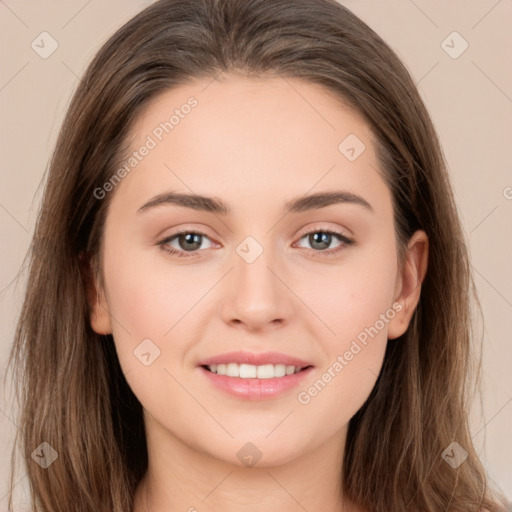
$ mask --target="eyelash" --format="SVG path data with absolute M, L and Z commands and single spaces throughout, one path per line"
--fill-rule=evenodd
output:
M 311 234 L 318 233 L 323 233 L 336 236 L 342 242 L 337 248 L 326 250 L 320 250 L 310 249 L 315 253 L 319 253 L 328 257 L 334 256 L 347 247 L 353 244 L 353 240 L 338 232 L 330 229 L 315 229 L 317 230 L 310 231 L 301 236 L 300 240 L 301 240 Z M 156 243 L 161 247 L 161 249 L 170 254 L 182 258 L 187 258 L 196 257 L 195 255 L 199 250 L 194 251 L 187 254 L 185 251 L 169 248 L 168 243 L 182 235 L 189 234 L 201 235 L 209 239 L 210 238 L 206 233 L 196 230 L 187 230 L 176 233 Z

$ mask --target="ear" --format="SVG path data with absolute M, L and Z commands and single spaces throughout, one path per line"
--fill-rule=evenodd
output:
M 426 234 L 423 230 L 418 230 L 413 234 L 408 244 L 403 266 L 399 271 L 396 282 L 394 303 L 399 303 L 403 306 L 390 321 L 388 325 L 388 339 L 394 339 L 405 333 L 418 303 L 420 298 L 421 285 L 425 277 L 428 263 L 428 254 L 429 242 Z
M 99 279 L 95 264 L 96 260 L 81 252 L 80 257 L 80 266 L 88 303 L 89 307 L 90 321 L 92 329 L 99 334 L 112 334 L 110 315 L 104 288 Z

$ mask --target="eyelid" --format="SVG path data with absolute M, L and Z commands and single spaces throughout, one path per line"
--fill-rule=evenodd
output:
M 181 235 L 188 234 L 195 234 L 200 235 L 206 238 L 212 242 L 213 245 L 218 244 L 212 236 L 205 230 L 200 229 L 196 228 L 180 228 L 180 229 L 165 236 L 160 238 L 156 243 L 156 245 L 162 245 L 167 243 L 174 239 L 175 239 Z M 194 252 L 200 252 L 199 250 Z
M 352 239 L 353 235 L 349 230 L 340 226 L 332 227 L 327 224 L 319 222 L 321 223 L 311 225 L 304 229 L 300 231 L 298 236 L 301 238 L 305 235 L 312 233 L 310 232 L 322 231 L 333 232 L 345 237 L 348 239 Z
M 194 225 L 185 225 L 184 227 L 180 225 L 180 226 L 171 230 L 168 234 L 162 235 L 157 235 L 158 243 L 172 238 L 185 233 L 195 233 L 200 234 L 209 238 L 211 240 L 215 242 L 216 238 L 208 228 L 204 227 L 197 227 Z M 167 230 L 162 231 L 167 233 Z
M 316 232 L 323 232 L 339 238 L 340 245 L 334 248 L 323 250 L 305 249 L 309 252 L 313 252 L 314 257 L 325 257 L 334 256 L 345 248 L 356 243 L 352 236 L 344 233 L 341 228 L 333 228 L 321 224 L 310 226 L 302 230 L 300 235 L 297 235 L 295 243 L 299 242 L 305 237 Z M 172 233 L 159 240 L 156 244 L 164 250 L 172 255 L 188 258 L 196 257 L 204 250 L 197 250 L 189 252 L 166 247 L 169 242 L 184 234 L 197 234 L 210 240 L 214 245 L 218 242 L 204 230 L 185 226 L 186 227 L 180 227 L 178 231 Z
M 349 229 L 338 227 L 331 227 L 323 223 L 319 223 L 302 229 L 297 236 L 301 238 L 305 235 L 309 234 L 313 231 L 331 231 L 344 236 L 350 240 L 353 236 Z M 171 238 L 177 235 L 185 233 L 197 233 L 206 236 L 213 241 L 215 241 L 215 236 L 208 232 L 207 228 L 201 227 L 197 228 L 192 225 L 185 225 L 184 227 L 180 227 L 175 231 L 163 237 L 159 237 L 160 241 Z

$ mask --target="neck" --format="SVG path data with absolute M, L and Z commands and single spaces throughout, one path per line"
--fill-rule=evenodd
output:
M 343 497 L 341 487 L 341 473 L 346 431 L 338 432 L 325 443 L 319 446 L 309 443 L 310 450 L 295 458 L 277 465 L 267 466 L 258 463 L 251 467 L 231 463 L 214 457 L 207 453 L 195 450 L 147 417 L 145 421 L 153 423 L 150 428 L 146 428 L 148 449 L 148 471 L 136 491 L 134 512 L 157 512 L 164 511 L 211 512 L 221 510 L 225 512 L 239 512 L 242 508 L 246 512 L 287 512 L 321 510 L 325 512 L 355 512 L 355 508 Z

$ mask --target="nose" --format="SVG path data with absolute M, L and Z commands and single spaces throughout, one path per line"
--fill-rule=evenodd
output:
M 247 260 L 235 252 L 233 259 L 234 267 L 229 278 L 226 282 L 227 289 L 224 294 L 224 300 L 222 308 L 222 315 L 225 322 L 253 332 L 283 326 L 291 320 L 293 312 L 293 294 L 287 285 L 285 273 L 281 270 L 269 249 L 265 249 L 254 261 Z

